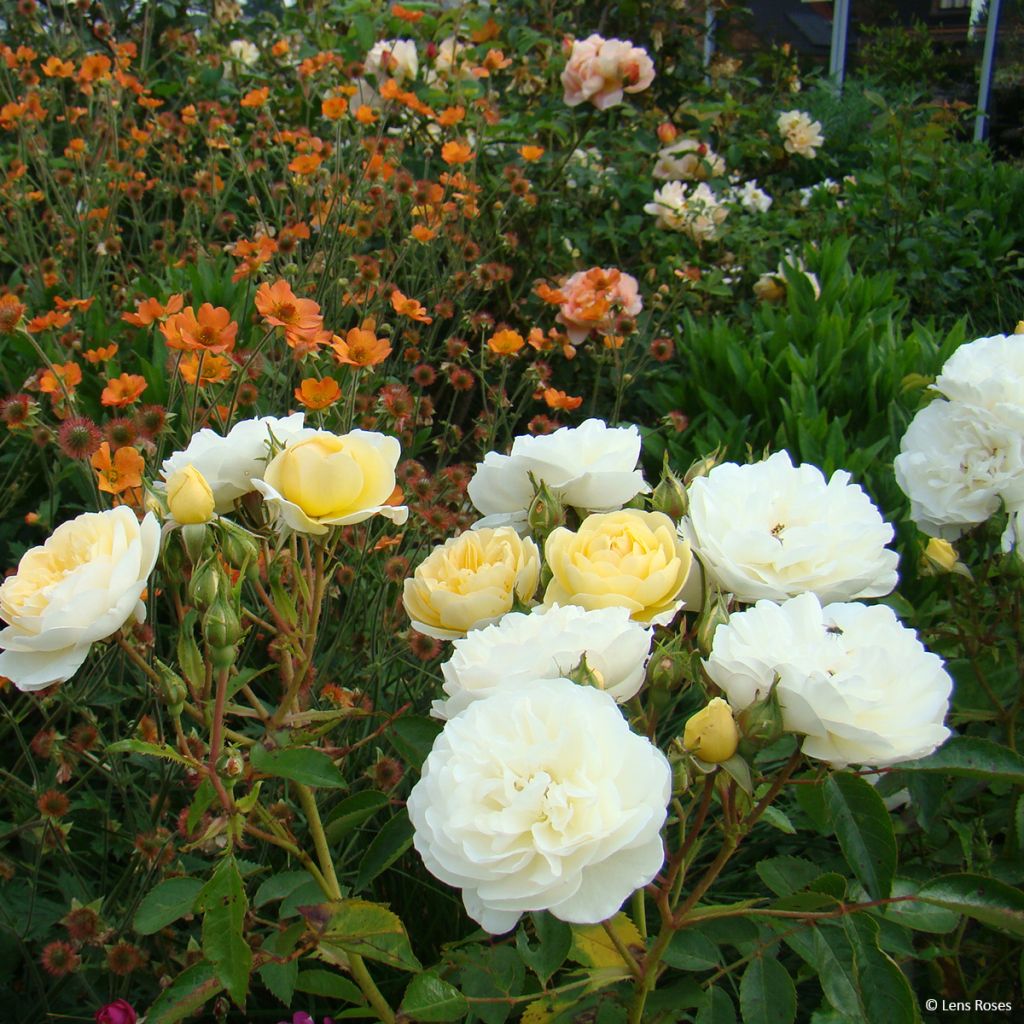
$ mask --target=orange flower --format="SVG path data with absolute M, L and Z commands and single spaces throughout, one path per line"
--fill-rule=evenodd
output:
M 412 10 L 396 3 L 391 6 L 390 15 L 412 24 L 416 23 L 424 17 L 425 11 Z
M 583 397 L 575 397 L 567 395 L 565 392 L 552 388 L 546 388 L 543 392 L 543 397 L 548 407 L 554 410 L 560 410 L 571 411 L 579 408 L 583 401 Z
M 560 305 L 566 302 L 566 296 L 561 291 L 551 288 L 546 282 L 538 282 L 533 290 L 544 302 L 555 305 Z
M 295 389 L 294 394 L 297 400 L 307 408 L 316 411 L 324 409 L 336 402 L 341 395 L 341 390 L 336 380 L 330 377 L 326 377 L 320 380 L 313 378 L 307 378 L 302 381 L 300 387 Z
M 112 456 L 109 442 L 104 441 L 91 458 L 91 465 L 97 472 L 99 491 L 116 495 L 141 486 L 144 461 L 139 452 L 133 446 L 121 446 Z
M 525 343 L 524 339 L 519 333 L 508 329 L 497 331 L 486 343 L 493 354 L 500 355 L 513 355 L 521 349 Z
M 235 243 L 231 250 L 231 254 L 243 261 L 236 269 L 232 277 L 232 282 L 235 283 L 252 274 L 268 261 L 278 249 L 277 241 L 265 235 L 254 241 L 242 239 Z
M 53 394 L 59 394 L 65 392 L 71 393 L 82 380 L 82 370 L 80 366 L 72 361 L 65 364 L 54 364 L 42 373 L 39 379 L 39 390 L 44 393 Z
M 433 318 L 426 314 L 426 309 L 416 299 L 405 296 L 399 289 L 395 288 L 391 295 L 391 304 L 396 313 L 405 316 L 422 323 L 431 324 Z
M 230 360 L 221 356 L 192 351 L 182 357 L 178 365 L 179 372 L 188 384 L 195 385 L 198 380 L 199 387 L 204 387 L 214 383 L 222 383 L 230 378 L 233 366 Z
M 58 296 L 54 296 L 54 304 L 56 309 L 62 311 L 88 311 L 96 299 L 93 297 L 85 299 L 78 298 L 64 299 Z
M 197 312 L 190 307 L 166 320 L 160 327 L 169 347 L 176 350 L 193 351 L 201 349 L 210 353 L 223 353 L 233 350 L 239 325 L 231 319 L 230 311 L 224 307 L 215 307 L 210 303 L 204 303 Z
M 166 306 L 162 304 L 155 298 L 147 298 L 138 304 L 134 313 L 126 313 L 122 314 L 121 320 L 138 327 L 148 327 L 162 317 L 179 313 L 183 309 L 184 298 L 183 294 L 174 294 L 169 299 Z
M 26 306 L 13 294 L 8 293 L 0 296 L 0 334 L 10 334 L 14 332 L 26 312 Z
M 52 328 L 61 328 L 65 326 L 69 323 L 71 318 L 69 313 L 64 312 L 50 311 L 45 314 L 35 317 L 26 324 L 26 329 L 31 333 L 37 333 Z
M 473 151 L 466 141 L 458 140 L 445 143 L 442 148 L 441 155 L 444 162 L 449 165 L 460 165 L 470 162 L 473 158 Z
M 240 101 L 240 106 L 247 108 L 258 108 L 264 105 L 269 97 L 269 87 L 262 87 L 249 91 Z
M 424 244 L 432 240 L 437 234 L 437 229 L 429 228 L 421 224 L 417 224 L 412 227 L 411 232 L 412 237 L 419 242 Z
M 528 162 L 534 162 L 540 159 L 543 155 L 545 151 L 544 147 L 529 145 L 523 145 L 519 150 L 520 155 Z
M 346 98 L 342 96 L 331 96 L 326 98 L 322 101 L 321 108 L 323 116 L 330 120 L 337 120 L 344 116 L 348 109 L 348 102 Z
M 355 112 L 355 119 L 360 123 L 366 125 L 373 124 L 378 118 L 377 112 L 371 107 L 365 104 L 361 104 Z
M 319 328 L 322 322 L 319 305 L 313 300 L 297 298 L 287 281 L 280 279 L 272 285 L 265 282 L 258 289 L 255 298 L 256 309 L 262 315 L 265 324 L 293 330 L 306 331 Z
M 311 153 L 298 156 L 291 161 L 288 165 L 288 169 L 294 173 L 300 175 L 306 175 L 314 173 L 322 163 L 322 159 L 317 153 Z
M 465 116 L 465 108 L 461 106 L 453 106 L 445 109 L 438 114 L 436 119 L 439 124 L 446 127 L 451 127 L 461 122 Z
M 82 354 L 86 361 L 93 365 L 110 360 L 115 356 L 118 350 L 118 343 L 112 343 L 108 346 L 85 350 Z
M 54 55 L 49 57 L 43 65 L 42 70 L 43 74 L 48 77 L 66 78 L 72 76 L 75 70 L 74 62 L 69 61 L 65 61 Z
M 148 386 L 144 376 L 123 373 L 117 378 L 109 380 L 101 395 L 101 403 L 105 406 L 122 407 L 136 402 Z
M 367 367 L 377 365 L 387 359 L 393 349 L 386 339 L 375 336 L 373 321 L 364 321 L 363 327 L 350 329 L 343 340 L 338 334 L 332 338 L 332 348 L 338 361 L 343 364 L 359 367 Z

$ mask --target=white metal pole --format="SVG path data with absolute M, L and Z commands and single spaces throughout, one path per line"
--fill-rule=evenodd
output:
M 710 85 L 710 66 L 716 47 L 715 33 L 717 21 L 713 0 L 708 0 L 705 12 L 705 26 L 703 52 L 703 62 L 706 83 Z
M 831 44 L 830 53 L 829 76 L 840 91 L 844 85 L 849 15 L 849 0 L 834 0 Z
M 1000 14 L 1001 0 L 989 0 L 978 101 L 978 110 L 975 121 L 974 142 L 982 141 L 988 136 L 989 120 L 989 109 L 994 68 L 995 45 Z

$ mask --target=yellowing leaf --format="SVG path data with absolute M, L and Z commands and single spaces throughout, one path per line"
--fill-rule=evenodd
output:
M 594 925 L 572 925 L 572 945 L 569 956 L 583 966 L 599 968 L 610 967 L 625 967 L 626 963 L 602 924 Z M 644 943 L 634 924 L 625 913 L 620 912 L 611 921 L 611 927 L 618 939 L 627 947 L 636 947 L 642 952 L 644 948 Z

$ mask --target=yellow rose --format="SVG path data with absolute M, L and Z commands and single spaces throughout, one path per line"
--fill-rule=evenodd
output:
M 166 491 L 169 511 L 174 520 L 181 524 L 198 524 L 208 522 L 214 515 L 215 501 L 211 488 L 203 475 L 192 465 L 187 465 L 173 474 L 166 482 Z
M 920 573 L 927 576 L 955 573 L 972 579 L 972 574 L 967 566 L 959 560 L 956 549 L 947 541 L 939 538 L 931 538 L 923 551 L 919 566 Z
M 403 603 L 415 629 L 437 639 L 455 639 L 465 636 L 469 630 L 490 624 L 511 610 L 516 598 L 525 604 L 531 601 L 538 586 L 540 573 L 540 552 L 532 539 L 520 537 L 511 527 L 467 531 L 434 549 L 404 584 Z
M 620 511 L 589 515 L 575 533 L 565 528 L 554 529 L 546 542 L 545 556 L 553 577 L 545 593 L 544 604 L 575 604 L 588 609 L 622 606 L 629 610 L 633 619 L 648 624 L 667 625 L 683 603 L 681 595 L 693 562 L 689 543 L 680 538 L 671 519 L 665 513 L 626 509 Z
M 292 531 L 320 535 L 326 533 L 329 527 L 359 523 L 378 513 L 398 524 L 405 523 L 408 513 L 407 507 L 386 504 L 395 490 L 395 469 L 400 453 L 399 440 L 379 433 L 355 430 L 343 436 L 317 430 L 302 430 L 268 465 L 262 480 L 252 479 L 252 486 L 262 493 L 268 506 Z
M 141 599 L 159 552 L 161 531 L 157 518 L 150 512 L 140 523 L 132 509 L 124 505 L 108 511 L 83 514 L 59 526 L 43 545 L 32 548 L 21 559 L 16 574 L 6 579 L 0 587 L 0 615 L 8 625 L 0 631 L 0 674 L 11 679 L 19 690 L 34 691 L 71 677 L 83 664 L 93 643 L 109 637 L 129 621 L 142 621 L 146 611 Z
M 683 743 L 686 750 L 708 763 L 716 764 L 728 760 L 738 750 L 739 734 L 730 705 L 724 699 L 716 697 L 709 702 L 706 707 L 690 718 L 685 725 Z

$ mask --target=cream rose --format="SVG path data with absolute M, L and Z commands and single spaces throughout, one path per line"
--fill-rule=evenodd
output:
M 531 686 L 538 680 L 564 677 L 579 666 L 583 658 L 601 688 L 621 704 L 636 694 L 641 688 L 654 632 L 631 620 L 627 608 L 613 607 L 589 611 L 574 605 L 532 609 L 531 614 L 509 613 L 497 623 L 472 632 L 465 638 L 454 641 L 454 655 L 442 666 L 446 700 L 433 702 L 431 714 L 439 718 L 452 718 L 475 701 L 496 693 Z
M 469 630 L 489 625 L 511 610 L 516 599 L 525 604 L 532 600 L 538 586 L 540 574 L 540 552 L 532 539 L 520 537 L 512 527 L 469 531 L 449 540 L 432 551 L 404 584 L 403 603 L 415 629 L 437 639 L 455 639 L 465 636 Z
M 736 712 L 767 696 L 775 682 L 785 730 L 805 735 L 801 749 L 806 755 L 842 768 L 851 763 L 880 768 L 932 753 L 950 734 L 944 723 L 953 682 L 939 657 L 925 650 L 913 631 L 901 625 L 890 607 L 852 603 L 821 604 L 814 594 L 806 593 L 779 604 L 764 600 L 744 612 L 736 613 L 716 629 L 711 656 L 704 664 L 708 674 L 723 691 Z
M 627 509 L 620 511 L 587 516 L 576 533 L 562 527 L 553 531 L 546 542 L 545 554 L 552 576 L 544 597 L 544 604 L 574 604 L 590 609 L 618 606 L 627 608 L 635 621 L 656 625 L 667 625 L 683 604 L 681 594 L 692 567 L 690 544 L 678 537 L 675 525 L 665 513 Z
M 208 483 L 200 472 L 191 464 L 177 471 L 167 480 L 166 489 L 169 513 L 173 520 L 181 524 L 199 524 L 207 522 L 213 517 L 215 504 L 213 493 Z
M 447 723 L 427 759 L 406 804 L 414 829 L 414 844 L 428 870 L 443 882 L 461 888 L 467 913 L 490 933 L 513 929 L 522 912 L 547 910 L 560 919 L 576 923 L 597 923 L 612 915 L 632 892 L 651 881 L 662 865 L 664 853 L 660 834 L 671 792 L 671 770 L 665 756 L 645 738 L 633 733 L 609 694 L 562 679 L 542 681 L 522 691 L 502 692 L 475 703 Z
M 252 484 L 262 495 L 274 514 L 290 529 L 302 533 L 322 535 L 332 526 L 356 524 L 380 513 L 397 524 L 405 523 L 408 513 L 407 507 L 386 505 L 395 488 L 395 467 L 401 454 L 398 439 L 377 433 L 358 430 L 342 435 L 316 430 L 305 430 L 270 462 L 262 480 L 253 479 Z
M 19 690 L 33 691 L 70 678 L 84 663 L 93 642 L 109 637 L 130 619 L 143 621 L 146 609 L 140 599 L 159 553 L 160 527 L 152 512 L 140 524 L 132 510 L 123 506 L 108 511 L 83 514 L 59 526 L 43 545 L 31 549 L 22 557 L 16 574 L 0 585 L 0 615 L 9 625 L 0 632 L 0 675 L 8 676 Z

